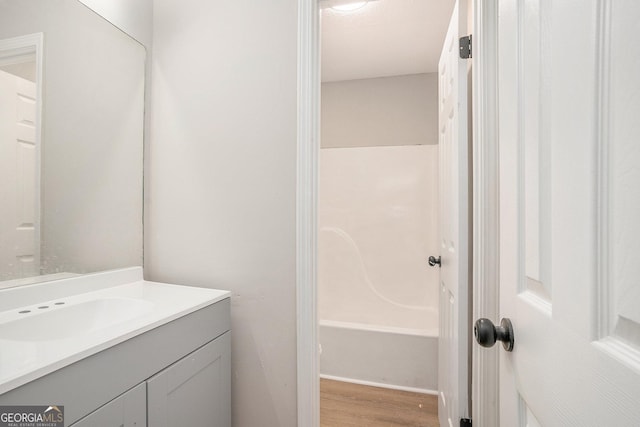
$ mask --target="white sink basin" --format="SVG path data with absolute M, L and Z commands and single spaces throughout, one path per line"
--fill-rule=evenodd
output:
M 66 339 L 96 332 L 150 313 L 155 305 L 151 302 L 139 299 L 110 297 L 86 301 L 71 305 L 61 302 L 43 305 L 27 310 L 16 311 L 15 320 L 6 321 L 0 324 L 0 340 L 17 341 L 46 341 Z
M 230 296 L 228 291 L 180 286 L 144 281 L 140 267 L 86 275 L 45 283 L 0 290 L 0 377 L 0 394 L 150 330 Z

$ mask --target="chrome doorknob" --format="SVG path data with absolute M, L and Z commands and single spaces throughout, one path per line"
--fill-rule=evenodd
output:
M 504 318 L 501 320 L 500 325 L 496 327 L 491 320 L 484 318 L 480 318 L 475 322 L 474 333 L 476 340 L 482 347 L 492 347 L 497 341 L 501 341 L 505 350 L 509 352 L 513 351 L 514 341 L 514 337 L 513 328 L 510 319 Z
M 440 266 L 441 266 L 441 258 L 439 255 L 437 258 L 433 256 L 428 257 L 428 261 L 429 265 L 433 267 L 437 265 Z

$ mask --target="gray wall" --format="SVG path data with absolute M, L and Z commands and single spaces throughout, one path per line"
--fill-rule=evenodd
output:
M 149 157 L 145 255 L 146 275 L 148 279 L 232 290 L 232 390 L 234 425 L 245 427 L 296 426 L 296 358 L 295 253 L 297 8 L 296 0 L 250 1 L 163 0 L 154 4 L 153 41 L 151 144 Z
M 438 144 L 438 114 L 437 110 L 438 92 L 437 73 L 429 73 L 400 76 L 322 83 L 321 132 L 321 148 L 401 145 Z

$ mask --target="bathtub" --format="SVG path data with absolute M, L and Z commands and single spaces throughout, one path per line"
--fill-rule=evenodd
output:
M 396 146 L 322 149 L 320 159 L 320 179 L 318 277 L 320 368 L 322 377 L 378 386 L 435 394 L 437 389 L 438 327 L 438 269 L 427 267 L 428 255 L 438 254 L 437 217 L 437 176 L 438 146 Z
M 438 356 L 438 341 L 437 328 L 425 330 L 409 329 L 325 320 L 319 321 L 320 348 L 320 367 L 321 377 L 331 379 L 381 387 L 431 394 L 437 394 Z

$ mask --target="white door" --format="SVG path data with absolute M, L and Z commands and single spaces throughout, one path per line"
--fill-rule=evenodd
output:
M 467 0 L 459 0 L 455 5 L 439 63 L 439 124 L 440 240 L 440 255 L 441 259 L 439 315 L 439 417 L 441 426 L 458 426 L 461 418 L 470 418 L 469 397 L 469 351 L 468 338 L 470 321 L 467 308 L 469 303 L 469 214 L 468 157 L 467 86 L 468 60 L 459 57 L 459 37 L 466 36 Z
M 0 235 L 2 244 L 0 244 L 0 280 L 6 280 L 39 275 L 39 254 L 40 250 L 39 221 L 39 189 L 37 163 L 39 153 L 36 144 L 36 133 L 35 122 L 36 118 L 35 83 L 0 70 Z
M 640 426 L 640 46 L 637 42 L 640 19 L 640 3 L 635 0 L 584 0 L 580 1 L 502 0 L 499 4 L 500 296 L 501 316 L 512 320 L 516 345 L 511 353 L 500 350 L 500 414 L 502 426 L 581 426 Z

